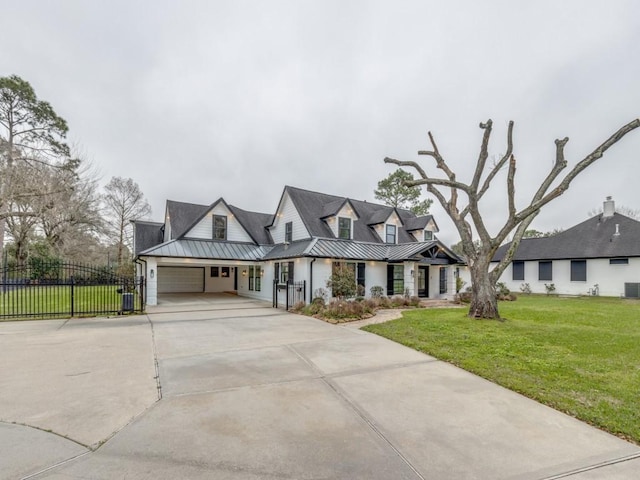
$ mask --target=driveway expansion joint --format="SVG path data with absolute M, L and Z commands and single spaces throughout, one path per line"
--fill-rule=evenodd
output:
M 605 467 L 618 464 L 636 459 L 640 459 L 640 450 L 638 453 L 602 462 L 573 470 L 550 476 L 542 478 L 541 480 L 558 480 L 564 478 L 568 478 L 585 472 L 597 470 Z

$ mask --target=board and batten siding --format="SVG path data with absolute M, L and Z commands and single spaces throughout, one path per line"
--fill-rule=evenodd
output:
M 310 238 L 310 235 L 303 222 L 301 217 L 292 201 L 287 193 L 285 192 L 279 209 L 276 214 L 274 223 L 270 230 L 273 240 L 275 244 L 284 243 L 285 235 L 285 224 L 292 221 L 292 241 Z
M 199 239 L 212 239 L 213 235 L 213 215 L 227 216 L 227 236 L 226 240 L 230 241 L 247 242 L 253 243 L 252 239 L 233 215 L 226 207 L 223 203 L 219 203 L 211 210 L 193 227 L 185 234 L 185 237 Z

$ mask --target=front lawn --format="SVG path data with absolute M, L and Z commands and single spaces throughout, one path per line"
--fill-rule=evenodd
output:
M 71 289 L 68 285 L 61 286 L 53 285 L 51 286 L 27 287 L 0 294 L 0 319 L 8 320 L 62 316 L 69 316 L 71 311 Z M 118 285 L 102 285 L 100 286 L 74 286 L 73 306 L 75 315 L 117 312 L 121 305 L 121 295 L 117 293 Z
M 368 331 L 373 332 L 458 366 L 640 445 L 640 301 L 601 297 L 567 298 L 536 296 L 520 296 L 516 302 L 501 302 L 499 308 L 505 322 L 469 319 L 465 309 L 426 309 L 405 311 L 402 319 L 364 327 Z

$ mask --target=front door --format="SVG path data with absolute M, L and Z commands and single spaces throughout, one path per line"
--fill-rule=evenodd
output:
M 428 297 L 428 290 L 429 292 L 428 283 L 428 266 L 418 266 L 418 297 Z

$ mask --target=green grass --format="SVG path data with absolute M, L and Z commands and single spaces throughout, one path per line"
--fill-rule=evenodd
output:
M 49 286 L 40 288 L 26 288 L 0 294 L 0 315 L 6 316 L 0 320 L 30 319 L 49 317 L 53 314 L 57 316 L 69 316 L 71 305 L 71 290 L 69 286 Z M 118 286 L 108 285 L 104 286 L 74 286 L 74 314 L 79 315 L 96 312 L 114 312 L 119 310 L 121 306 L 121 295 L 117 293 Z
M 467 309 L 424 309 L 405 312 L 402 319 L 365 327 L 367 331 L 373 332 L 458 366 L 619 436 L 640 444 L 640 301 L 601 297 L 565 298 L 538 296 L 520 296 L 516 302 L 501 302 L 499 308 L 505 322 L 469 319 L 466 315 Z

